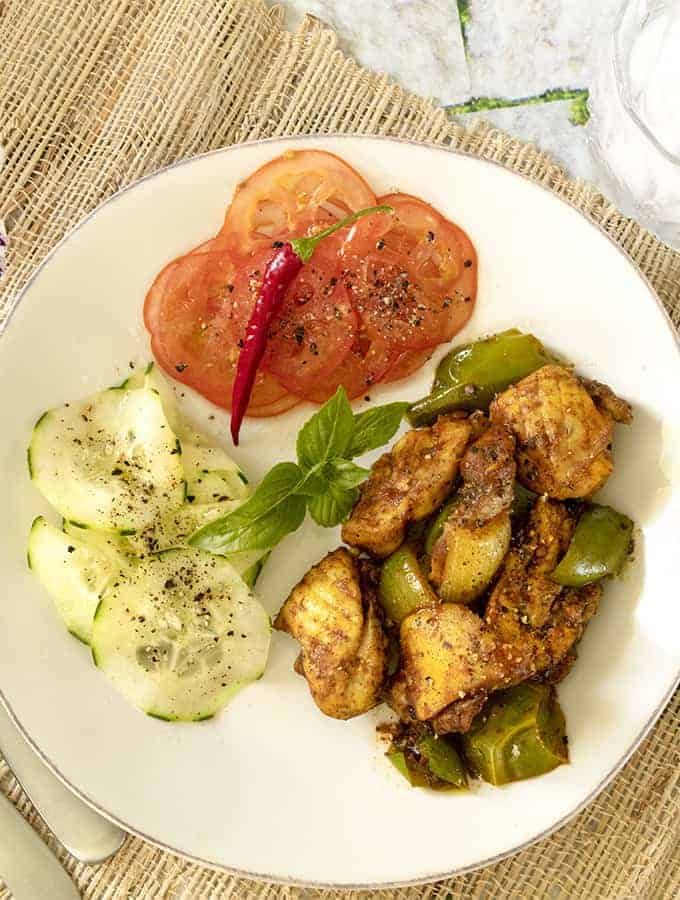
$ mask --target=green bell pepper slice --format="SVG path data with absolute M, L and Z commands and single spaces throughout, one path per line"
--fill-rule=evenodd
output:
M 402 776 L 411 783 L 412 783 L 410 771 L 407 762 L 405 753 L 401 750 L 391 750 L 386 753 L 387 758 Z
M 423 735 L 409 750 L 394 748 L 390 749 L 386 755 L 389 760 L 412 787 L 422 787 L 438 790 L 466 790 L 468 786 L 467 775 L 461 758 L 451 740 L 445 737 L 438 738 L 433 735 Z
M 539 368 L 554 361 L 535 336 L 511 329 L 488 338 L 455 348 L 443 358 L 437 369 L 433 389 L 429 396 L 415 402 L 410 408 L 408 416 L 413 425 L 430 424 L 441 414 L 457 410 L 487 410 L 495 395 Z
M 403 619 L 417 609 L 438 603 L 438 599 L 422 570 L 414 547 L 406 543 L 385 560 L 382 567 L 379 588 L 379 595 L 387 616 L 396 624 L 400 624 Z
M 423 757 L 430 772 L 438 779 L 448 785 L 453 789 L 466 790 L 468 786 L 466 771 L 459 755 L 451 740 L 443 736 L 426 735 L 419 740 L 417 746 L 418 751 Z
M 493 785 L 500 785 L 544 774 L 569 761 L 565 719 L 552 688 L 548 685 L 526 682 L 493 695 L 468 732 L 462 736 L 461 743 L 465 759 L 471 770 Z
M 571 587 L 581 587 L 609 575 L 618 575 L 632 548 L 632 535 L 634 524 L 631 519 L 608 506 L 594 504 L 585 510 L 580 518 L 568 549 L 551 576 L 558 584 Z
M 435 515 L 429 521 L 425 532 L 423 545 L 425 554 L 431 556 L 435 545 L 442 534 L 446 523 L 454 507 L 459 500 L 459 496 L 456 494 L 446 501 Z
M 537 498 L 537 494 L 525 487 L 519 482 L 515 480 L 513 498 L 510 509 L 510 513 L 513 519 L 523 519 L 527 516 L 534 504 Z

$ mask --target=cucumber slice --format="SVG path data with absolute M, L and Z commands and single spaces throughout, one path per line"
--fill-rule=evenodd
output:
M 149 525 L 162 511 L 180 506 L 183 498 L 183 470 L 180 458 L 181 448 L 167 420 L 158 394 L 146 389 L 109 389 L 93 396 L 81 404 L 70 404 L 48 411 L 35 426 L 29 450 L 29 467 L 33 481 L 41 492 L 63 517 L 95 528 L 124 532 L 136 531 Z
M 182 463 L 184 468 L 186 483 L 186 500 L 192 503 L 203 504 L 216 504 L 243 503 L 251 493 L 237 464 L 220 448 L 199 446 L 184 442 Z M 226 505 L 220 514 L 225 514 L 231 510 Z
M 199 528 L 223 514 L 222 507 L 217 505 L 199 505 L 184 503 L 182 506 L 158 518 L 145 529 L 124 539 L 127 552 L 138 555 L 158 552 L 174 548 L 188 546 L 188 538 Z
M 92 645 L 94 662 L 131 702 L 149 715 L 171 721 L 195 721 L 211 717 L 221 709 L 238 690 L 263 675 L 269 649 L 271 626 L 268 615 L 230 564 L 224 560 L 198 550 L 181 549 L 148 556 L 105 592 L 94 618 Z
M 126 390 L 145 388 L 145 380 L 146 370 L 143 368 L 137 368 L 132 371 L 124 381 L 115 387 L 117 389 L 128 389 Z
M 239 569 L 239 564 L 233 557 L 241 555 L 245 557 L 246 553 L 240 554 L 233 554 L 227 557 L 231 563 L 236 567 L 245 583 L 252 589 L 255 585 L 271 551 L 264 551 L 260 557 L 243 569 Z M 261 551 L 252 551 L 258 553 Z
M 132 542 L 135 536 L 127 537 L 114 533 L 91 528 L 76 522 L 63 520 L 63 532 L 86 546 L 94 553 L 110 560 L 114 565 L 120 562 L 121 557 L 128 556 L 137 552 L 136 548 Z
M 158 519 L 152 525 L 135 535 L 123 536 L 90 528 L 64 520 L 63 531 L 85 544 L 95 552 L 109 557 L 114 562 L 122 556 L 135 557 L 188 546 L 188 539 L 196 530 L 229 511 L 224 504 L 185 504 L 172 513 Z M 255 550 L 229 554 L 224 557 L 233 566 L 249 587 L 253 587 L 270 551 Z
M 177 406 L 176 395 L 169 380 L 162 375 L 159 365 L 151 361 L 144 372 L 143 386 L 148 389 L 154 391 L 159 397 L 167 419 L 173 431 L 182 439 L 194 439 L 195 435 L 187 429 L 186 423 L 181 419 Z
M 52 598 L 57 612 L 69 631 L 86 644 L 91 640 L 93 617 L 103 592 L 120 570 L 120 560 L 110 553 L 101 554 L 74 536 L 57 529 L 40 516 L 34 520 L 29 536 L 28 549 L 28 561 L 30 567 Z

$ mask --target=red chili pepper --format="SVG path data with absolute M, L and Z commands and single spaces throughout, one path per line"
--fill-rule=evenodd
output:
M 351 224 L 361 217 L 378 212 L 393 212 L 392 207 L 383 205 L 369 208 L 354 213 L 315 235 L 296 239 L 283 243 L 266 266 L 261 286 L 247 326 L 243 345 L 239 355 L 232 393 L 231 424 L 231 433 L 234 445 L 238 445 L 241 424 L 247 409 L 259 365 L 266 349 L 269 328 L 274 317 L 280 308 L 288 288 L 303 267 L 311 258 L 317 245 L 322 239 Z

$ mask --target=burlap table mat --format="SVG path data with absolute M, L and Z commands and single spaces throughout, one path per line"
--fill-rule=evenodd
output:
M 406 93 L 388 79 L 368 73 L 338 51 L 334 34 L 310 20 L 294 35 L 281 30 L 281 11 L 256 0 L 8 0 L 0 5 L 0 143 L 5 145 L 8 160 L 0 176 L 0 217 L 4 216 L 10 236 L 9 266 L 0 297 L 0 321 L 33 269 L 69 227 L 117 189 L 175 160 L 235 142 L 272 136 L 317 132 L 349 132 L 398 136 L 446 145 L 499 162 L 546 185 L 592 217 L 621 245 L 652 282 L 677 326 L 680 322 L 680 257 L 626 219 L 588 184 L 573 181 L 545 154 L 483 124 L 466 131 L 429 102 Z M 495 866 L 434 886 L 379 893 L 385 897 L 564 898 L 677 898 L 680 872 L 678 800 L 680 697 L 677 693 L 656 727 L 610 787 L 574 821 L 552 837 Z M 60 850 L 59 855 L 87 898 L 273 898 L 330 896 L 334 893 L 257 884 L 194 866 L 130 837 L 119 855 L 97 870 L 77 864 Z M 0 788 L 21 808 L 42 835 L 46 833 L 5 767 L 0 762 Z M 0 900 L 10 895 L 0 886 Z

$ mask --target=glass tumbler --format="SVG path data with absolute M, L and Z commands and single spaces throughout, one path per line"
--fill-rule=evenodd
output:
M 590 151 L 604 191 L 622 210 L 671 246 L 680 249 L 680 0 L 629 0 L 624 5 L 614 31 L 605 41 L 598 55 L 590 102 L 591 117 L 587 129 Z

